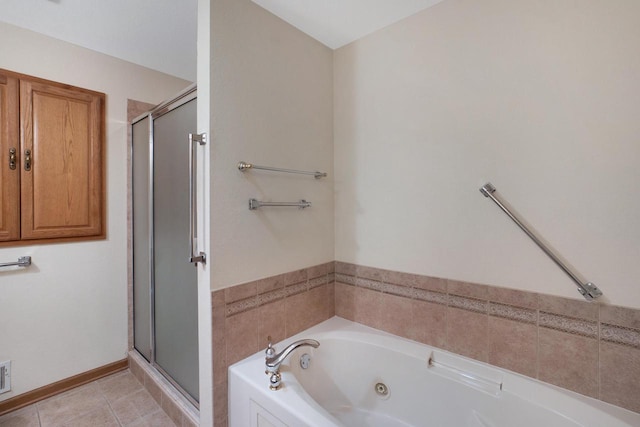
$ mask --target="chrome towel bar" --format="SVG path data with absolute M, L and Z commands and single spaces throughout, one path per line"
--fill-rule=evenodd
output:
M 31 257 L 29 256 L 22 256 L 24 257 L 19 257 L 17 262 L 1 263 L 0 264 L 0 268 L 5 267 L 19 266 L 20 267 L 27 267 L 31 265 Z
M 479 189 L 483 195 L 490 198 L 517 224 L 557 265 L 568 275 L 569 275 L 578 286 L 578 290 L 586 300 L 591 301 L 603 295 L 602 291 L 596 287 L 593 283 L 589 282 L 584 283 L 575 272 L 574 272 L 549 248 L 513 213 L 505 206 L 495 193 L 496 189 L 490 182 Z
M 262 207 L 297 207 L 300 209 L 311 207 L 311 203 L 305 200 L 301 200 L 297 202 L 265 202 L 257 200 L 253 198 L 249 200 L 249 210 L 256 210 Z
M 308 175 L 313 175 L 316 179 L 326 177 L 327 173 L 316 171 L 305 171 L 289 169 L 276 168 L 274 167 L 260 166 L 245 162 L 240 161 L 237 166 L 239 170 L 244 172 L 249 169 L 257 169 L 271 171 L 288 173 Z

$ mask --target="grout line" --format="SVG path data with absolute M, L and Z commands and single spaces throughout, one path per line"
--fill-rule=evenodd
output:
M 110 412 L 120 427 L 123 427 L 123 425 L 111 405 L 111 401 L 103 394 L 103 396 L 105 399 Z
M 535 378 L 539 380 L 540 372 L 540 353 L 541 355 L 540 346 L 540 323 L 539 325 L 540 311 L 538 307 L 536 310 L 536 324 L 535 322 L 536 328 L 536 367 Z
M 598 347 L 596 372 L 597 392 L 597 398 L 601 400 L 601 351 L 602 341 L 601 336 L 602 326 L 600 316 L 601 306 L 602 305 L 598 304 L 597 320 L 597 333 Z

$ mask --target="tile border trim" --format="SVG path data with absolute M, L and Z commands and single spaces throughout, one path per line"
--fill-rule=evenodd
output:
M 640 318 L 640 310 L 622 307 L 598 305 L 597 313 L 593 317 L 593 308 L 586 305 L 599 304 L 535 293 L 487 285 L 482 285 L 445 279 L 379 269 L 336 261 L 334 278 L 336 283 L 367 289 L 385 294 L 390 294 L 410 299 L 434 303 L 478 313 L 486 313 L 490 316 L 502 318 L 577 335 L 594 338 L 600 338 L 604 341 L 640 348 L 640 329 L 619 325 L 614 321 L 600 321 L 598 314 L 600 307 L 610 307 L 637 311 Z M 522 293 L 522 304 L 504 302 L 499 298 L 490 297 L 503 289 L 510 293 Z M 570 314 L 563 314 L 541 302 L 537 302 L 539 297 L 547 301 L 555 298 L 572 308 Z M 447 282 L 446 292 L 427 289 L 419 285 L 420 281 L 425 282 Z M 486 292 L 468 292 L 469 286 L 475 286 L 486 288 Z M 488 296 L 484 298 L 471 297 L 468 293 Z M 573 312 L 576 308 L 585 312 L 582 316 Z M 455 287 L 451 290 L 451 283 L 456 283 Z M 358 276 L 363 271 L 364 277 Z
M 320 264 L 286 273 L 268 277 L 245 283 L 236 285 L 231 287 L 242 286 L 250 287 L 255 285 L 256 287 L 254 294 L 248 297 L 233 301 L 224 303 L 225 311 L 225 317 L 230 317 L 262 306 L 267 304 L 309 291 L 327 284 L 333 283 L 335 276 L 333 270 L 330 266 L 333 262 Z M 295 279 L 297 275 L 306 278 L 301 281 L 296 281 L 283 286 L 278 286 L 274 289 L 260 293 L 258 289 L 258 284 L 265 281 L 277 281 L 281 276 L 285 282 L 287 274 Z M 325 272 L 317 274 L 319 270 Z M 220 290 L 223 291 L 230 288 Z
M 602 341 L 628 346 L 640 349 L 640 330 L 637 330 L 630 328 L 612 325 L 605 323 L 601 323 L 600 334 Z

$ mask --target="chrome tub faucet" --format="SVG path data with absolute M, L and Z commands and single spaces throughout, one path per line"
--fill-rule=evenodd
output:
M 271 342 L 271 338 L 269 335 L 268 340 L 268 346 L 265 352 L 265 368 L 266 366 L 265 374 L 269 375 L 270 384 L 269 388 L 274 391 L 278 390 L 281 386 L 282 382 L 281 379 L 281 375 L 279 371 L 280 366 L 291 352 L 302 346 L 310 346 L 314 348 L 318 348 L 320 344 L 318 341 L 311 339 L 305 339 L 297 341 L 289 345 L 281 352 L 276 354 L 276 351 Z

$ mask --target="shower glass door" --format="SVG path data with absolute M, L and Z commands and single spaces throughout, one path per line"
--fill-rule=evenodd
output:
M 162 373 L 195 404 L 198 400 L 197 268 L 190 262 L 189 137 L 189 133 L 194 133 L 196 128 L 196 95 L 194 91 L 155 109 L 144 119 L 134 124 L 133 132 L 134 198 L 134 239 L 145 238 L 135 231 L 138 226 L 147 230 L 148 242 L 134 240 L 134 346 Z M 136 147 L 137 123 L 147 126 L 147 147 Z M 136 185 L 136 179 L 145 180 L 134 171 L 139 162 L 148 171 L 147 184 Z M 145 207 L 138 197 L 145 201 L 148 207 L 144 223 Z M 147 196 L 138 192 L 138 188 L 147 190 Z M 136 272 L 146 268 L 148 273 Z

